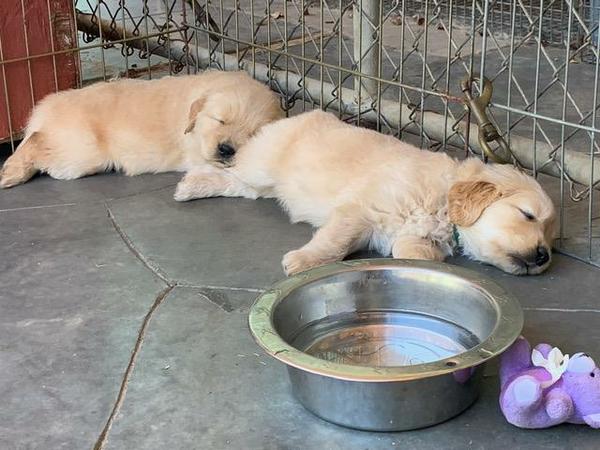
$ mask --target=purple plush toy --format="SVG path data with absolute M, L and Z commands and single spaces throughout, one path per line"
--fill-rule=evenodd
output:
M 571 356 L 562 354 L 560 350 L 547 344 L 539 344 L 532 352 L 530 344 L 521 336 L 501 357 L 500 368 L 500 379 L 501 383 L 500 406 L 505 418 L 513 425 L 524 428 L 546 428 L 565 422 L 580 424 L 585 423 L 594 428 L 600 428 L 600 370 L 589 356 L 579 352 Z

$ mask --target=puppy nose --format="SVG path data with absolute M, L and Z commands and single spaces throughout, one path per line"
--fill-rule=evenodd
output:
M 536 253 L 535 264 L 538 266 L 542 266 L 548 262 L 550 258 L 550 256 L 548 250 L 544 247 L 540 246 L 539 248 L 538 246 Z
M 229 159 L 235 154 L 235 150 L 231 145 L 227 144 L 219 144 L 218 149 L 219 156 L 223 159 Z

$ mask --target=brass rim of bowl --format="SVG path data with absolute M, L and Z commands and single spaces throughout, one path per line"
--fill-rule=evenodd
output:
M 249 326 L 256 343 L 270 355 L 286 364 L 307 372 L 343 380 L 367 382 L 383 382 L 408 381 L 442 375 L 477 366 L 500 354 L 510 346 L 521 333 L 523 325 L 523 313 L 519 302 L 496 283 L 473 271 L 448 264 L 428 261 L 402 260 L 386 258 L 345 261 L 329 264 L 289 277 L 277 283 L 258 297 L 250 310 L 249 319 Z M 459 277 L 473 284 L 493 300 L 496 311 L 496 323 L 488 337 L 478 345 L 464 352 L 451 357 L 427 363 L 408 366 L 386 367 L 375 367 L 339 364 L 314 357 L 295 348 L 282 339 L 275 328 L 272 319 L 273 313 L 278 304 L 294 290 L 324 278 L 341 273 L 353 271 L 359 268 L 373 270 L 404 268 L 434 270 L 442 273 Z

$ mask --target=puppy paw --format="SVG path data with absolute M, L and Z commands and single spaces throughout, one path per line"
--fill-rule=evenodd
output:
M 185 179 L 185 178 L 177 184 L 174 196 L 174 200 L 182 202 L 197 199 L 206 198 L 214 196 L 214 189 L 209 179 L 207 180 L 196 180 L 190 181 Z
M 173 198 L 177 201 L 182 202 L 191 200 L 198 197 L 194 195 L 193 189 L 192 191 L 191 186 L 183 182 L 177 184 L 175 192 Z
M 32 169 L 18 165 L 5 165 L 0 171 L 0 188 L 8 188 L 16 186 L 23 183 L 32 177 L 34 172 Z
M 321 265 L 323 262 L 317 257 L 309 251 L 301 249 L 291 251 L 284 255 L 282 262 L 283 269 L 287 276 L 305 271 L 313 267 Z
M 392 248 L 392 254 L 393 258 L 400 259 L 423 260 L 427 260 L 444 261 L 445 256 L 441 249 L 430 241 L 422 238 L 410 236 L 404 236 L 397 239 Z
M 214 173 L 214 168 L 212 171 L 208 170 L 189 172 L 177 185 L 174 197 L 175 201 L 186 201 L 196 199 L 206 198 L 225 195 L 228 196 L 228 186 L 227 181 L 221 173 Z

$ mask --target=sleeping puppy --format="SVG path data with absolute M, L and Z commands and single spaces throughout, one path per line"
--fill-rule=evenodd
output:
M 188 173 L 177 187 L 175 199 L 180 201 L 213 196 L 273 197 L 279 200 L 294 222 L 305 221 L 318 228 L 311 241 L 299 249 L 287 253 L 283 259 L 284 271 L 291 274 L 343 258 L 355 250 L 369 248 L 396 258 L 442 260 L 460 244 L 465 255 L 514 274 L 537 274 L 549 267 L 555 224 L 555 210 L 550 199 L 534 179 L 509 166 L 485 165 L 475 158 L 459 162 L 442 153 L 425 151 L 374 131 L 350 126 L 328 113 L 314 111 L 265 126 L 235 158 L 235 165 L 223 171 L 199 170 Z
M 6 162 L 0 174 L 0 187 L 7 188 L 25 182 L 39 171 L 58 179 L 72 179 L 113 169 L 132 175 L 170 171 L 186 171 L 194 167 L 206 165 L 227 166 L 236 152 L 260 127 L 283 116 L 276 95 L 244 72 L 226 72 L 211 71 L 196 75 L 164 78 L 152 81 L 127 79 L 105 83 L 98 83 L 79 90 L 71 90 L 49 95 L 36 106 L 26 129 L 24 139 L 15 152 Z

